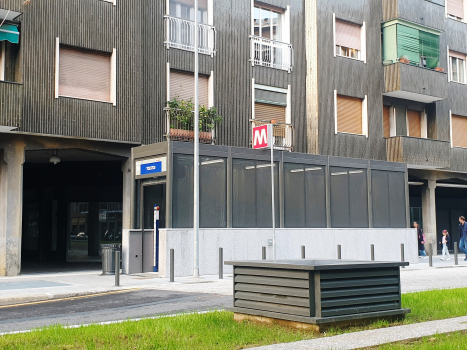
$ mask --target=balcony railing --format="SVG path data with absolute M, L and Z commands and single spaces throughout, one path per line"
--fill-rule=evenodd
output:
M 195 30 L 194 32 L 195 23 L 191 21 L 169 16 L 164 16 L 166 25 L 166 36 L 164 44 L 168 48 L 175 48 L 194 52 Z M 213 26 L 199 23 L 198 25 L 199 39 L 199 53 L 209 55 L 216 55 L 216 50 L 217 32 Z
M 194 117 L 192 112 L 188 114 L 185 110 L 181 110 L 168 108 L 164 108 L 166 114 L 165 123 L 166 136 L 167 140 L 182 141 L 188 141 L 190 142 L 194 141 Z M 213 144 L 215 140 L 215 131 L 216 125 L 211 124 L 202 121 L 199 131 L 199 141 L 202 143 Z
M 284 123 L 275 123 L 273 125 L 274 145 L 274 149 L 288 151 L 293 151 L 295 144 L 295 137 L 294 128 L 292 124 Z M 270 121 L 263 121 L 255 119 L 250 119 L 251 128 L 268 124 L 271 124 Z
M 251 44 L 251 57 L 250 61 L 255 65 L 258 65 L 270 67 L 278 69 L 286 70 L 290 73 L 292 70 L 294 62 L 294 53 L 292 45 L 278 41 L 272 40 L 266 38 L 254 36 L 250 36 Z

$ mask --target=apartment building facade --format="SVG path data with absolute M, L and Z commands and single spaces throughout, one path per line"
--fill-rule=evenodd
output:
M 458 3 L 454 1 L 398 0 L 316 1 L 294 0 L 199 0 L 200 64 L 200 104 L 215 109 L 222 121 L 203 130 L 201 142 L 223 146 L 251 148 L 251 126 L 272 122 L 276 124 L 275 139 L 279 151 L 364 159 L 368 161 L 394 161 L 406 163 L 409 169 L 404 188 L 411 213 L 397 227 L 407 226 L 409 217 L 420 220 L 434 244 L 436 232 L 445 227 L 455 231 L 454 217 L 464 211 L 464 150 L 462 145 L 463 101 L 465 29 Z M 176 103 L 193 98 L 194 5 L 192 0 L 129 1 L 117 0 L 30 1 L 27 5 L 21 0 L 1 0 L 0 5 L 0 148 L 3 155 L 0 202 L 0 274 L 18 274 L 22 261 L 65 261 L 98 258 L 98 243 L 121 241 L 122 230 L 137 227 L 138 211 L 131 202 L 136 198 L 135 165 L 131 158 L 131 148 L 167 141 L 192 141 L 192 134 L 179 133 Z M 370 207 L 363 228 L 390 226 L 384 219 L 376 223 Z

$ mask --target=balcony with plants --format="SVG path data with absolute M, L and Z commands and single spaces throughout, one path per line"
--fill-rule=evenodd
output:
M 382 24 L 383 40 L 383 61 L 385 77 L 385 95 L 400 98 L 422 102 L 429 103 L 447 98 L 447 82 L 445 70 L 440 64 L 439 31 L 402 20 L 397 19 Z
M 194 121 L 194 103 L 192 99 L 186 100 L 175 98 L 167 102 L 167 106 L 165 109 L 166 119 L 165 117 L 166 127 L 166 138 L 169 140 L 193 142 L 195 138 L 194 132 L 195 128 Z M 201 143 L 212 144 L 215 142 L 216 136 L 215 132 L 216 128 L 222 121 L 222 117 L 217 113 L 217 109 L 214 107 L 207 107 L 203 105 L 199 105 L 199 140 Z

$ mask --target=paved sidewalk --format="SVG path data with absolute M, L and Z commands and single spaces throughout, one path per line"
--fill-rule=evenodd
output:
M 0 277 L 0 306 L 55 299 L 135 289 L 154 289 L 183 292 L 200 293 L 209 293 L 225 295 L 232 295 L 232 276 L 228 274 L 224 275 L 224 280 L 219 280 L 217 275 L 203 276 L 197 280 L 191 277 L 176 278 L 174 283 L 170 283 L 167 278 L 159 278 L 153 273 L 120 276 L 120 287 L 114 287 L 114 276 L 101 276 L 99 271 L 88 271 L 28 274 L 12 277 Z M 434 268 L 428 268 L 428 260 L 424 260 L 420 263 L 401 270 L 402 288 L 402 293 L 435 289 L 467 287 L 467 279 L 465 278 L 467 263 L 459 261 L 460 266 L 454 266 L 452 261 L 443 262 L 434 257 Z
M 433 335 L 458 331 L 467 331 L 467 316 L 462 317 L 429 322 L 364 331 L 352 333 L 348 333 L 336 336 L 315 339 L 289 343 L 278 344 L 254 348 L 260 350 L 287 350 L 291 349 L 296 350 L 304 349 L 311 350 L 346 350 L 357 349 L 375 346 L 383 344 L 409 340 L 414 340 Z

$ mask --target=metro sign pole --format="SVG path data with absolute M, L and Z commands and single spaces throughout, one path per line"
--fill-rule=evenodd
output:
M 274 158 L 273 160 L 274 152 L 273 124 L 265 124 L 267 125 L 258 126 L 253 128 L 253 149 L 265 149 L 269 148 L 271 152 L 271 179 L 272 217 L 272 221 L 273 259 L 276 260 L 276 246 L 275 223 L 275 202 L 274 169 Z

